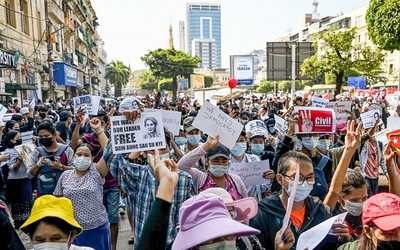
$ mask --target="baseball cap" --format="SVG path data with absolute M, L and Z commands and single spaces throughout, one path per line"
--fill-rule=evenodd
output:
M 12 115 L 11 120 L 17 121 L 21 121 L 23 119 L 22 115 L 17 114 L 13 114 L 15 115 Z
M 185 201 L 181 206 L 179 214 L 180 229 L 172 246 L 172 250 L 179 250 L 190 249 L 212 239 L 230 235 L 241 236 L 247 236 L 260 233 L 260 231 L 232 219 L 232 218 L 224 203 L 223 199 L 214 194 L 200 194 Z
M 363 225 L 367 225 L 368 223 L 372 222 L 383 231 L 391 231 L 399 227 L 400 227 L 400 197 L 396 195 L 389 193 L 379 193 L 370 197 L 365 203 L 363 207 L 363 211 L 362 218 Z
M 237 214 L 235 220 L 241 222 L 247 221 L 255 217 L 258 211 L 258 207 L 257 202 L 253 197 L 249 197 L 238 200 L 233 200 L 231 195 L 230 195 L 225 189 L 217 187 L 219 188 L 209 188 L 199 193 L 202 194 L 214 194 L 221 198 L 227 207 L 230 206 L 234 207 Z
M 212 160 L 216 158 L 221 156 L 222 157 L 229 159 L 230 151 L 229 149 L 220 143 L 218 143 L 215 147 L 211 148 L 207 153 L 207 157 Z
M 336 126 L 336 130 L 337 132 L 340 131 L 342 132 L 347 130 L 347 124 L 344 122 L 340 123 L 339 122 Z
M 60 121 L 66 121 L 69 117 L 73 117 L 72 116 L 69 111 L 62 111 L 61 113 L 60 111 L 59 117 Z
M 190 116 L 186 118 L 185 118 L 183 126 L 184 126 L 184 130 L 185 132 L 189 132 L 197 128 L 193 126 L 192 125 L 193 122 L 195 118 L 196 117 Z
M 58 198 L 52 195 L 43 195 L 36 199 L 33 205 L 29 218 L 25 222 L 19 229 L 26 232 L 27 227 L 40 220 L 47 217 L 53 217 L 58 218 L 64 221 L 76 229 L 79 235 L 83 230 L 83 229 L 74 218 L 74 209 L 72 203 L 69 199 L 62 197 Z
M 23 108 L 21 108 L 20 112 L 23 116 L 24 115 L 29 113 L 29 108 L 25 107 Z

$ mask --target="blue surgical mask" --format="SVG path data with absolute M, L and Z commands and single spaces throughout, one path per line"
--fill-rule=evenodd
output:
M 302 138 L 302 144 L 307 150 L 311 150 L 315 148 L 318 144 L 319 140 L 312 137 L 308 138 Z
M 231 148 L 231 153 L 236 156 L 242 156 L 245 151 L 247 147 L 247 144 L 245 143 L 236 143 L 232 149 Z
M 194 146 L 198 144 L 201 139 L 201 136 L 199 135 L 187 135 L 187 141 L 190 145 Z
M 214 176 L 216 177 L 220 177 L 224 175 L 228 171 L 228 167 L 226 166 L 216 165 L 212 165 L 210 164 L 209 172 Z
M 276 130 L 274 127 L 269 127 L 268 130 L 270 134 L 274 134 Z
M 304 183 L 300 185 L 301 184 L 298 184 L 294 199 L 295 202 L 298 202 L 306 199 L 309 195 L 313 188 L 313 186 L 312 184 L 308 184 L 307 181 L 304 181 Z M 290 180 L 288 189 L 282 186 L 285 190 L 288 195 L 290 196 L 290 195 L 293 185 L 294 182 Z M 285 180 L 287 181 L 286 178 Z
M 251 149 L 252 152 L 257 155 L 261 154 L 264 150 L 264 144 L 252 144 Z
M 183 137 L 175 137 L 175 143 L 179 146 L 185 145 L 187 142 L 187 138 Z
M 320 139 L 317 145 L 318 149 L 323 150 L 321 151 L 326 150 L 329 148 L 330 144 L 330 140 L 326 139 Z

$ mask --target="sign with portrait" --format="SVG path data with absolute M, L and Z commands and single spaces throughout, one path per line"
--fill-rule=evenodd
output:
M 87 115 L 97 115 L 98 111 L 99 111 L 100 101 L 100 96 L 88 95 L 83 95 L 85 96 L 80 96 L 73 98 L 74 107 L 75 113 L 81 108 L 85 110 Z

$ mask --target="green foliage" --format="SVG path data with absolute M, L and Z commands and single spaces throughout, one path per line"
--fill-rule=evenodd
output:
M 204 77 L 205 79 L 204 78 L 205 84 L 205 88 L 213 87 L 212 86 L 214 81 L 213 77 L 205 75 Z
M 159 79 L 153 75 L 150 71 L 146 71 L 146 72 L 140 75 L 139 80 L 139 85 L 140 89 L 151 91 L 152 91 L 155 89 L 159 90 L 158 89 L 158 85 Z
M 173 90 L 173 83 L 172 79 L 161 79 L 163 80 L 159 81 L 158 85 L 158 89 L 160 90 L 164 90 L 171 91 Z
M 272 93 L 274 90 L 274 82 L 272 81 L 267 81 L 266 79 L 262 79 L 260 82 L 259 86 L 256 88 L 256 92 L 259 93 Z
M 274 81 L 267 81 L 266 79 L 262 79 L 259 86 L 256 88 L 256 92 L 259 93 L 273 93 L 274 91 Z M 291 90 L 292 82 L 290 81 L 276 81 L 276 85 L 277 91 L 280 90 L 285 91 L 289 91 Z M 308 81 L 295 81 L 295 88 L 296 90 L 300 90 L 304 89 L 305 86 Z
M 278 90 L 286 91 L 290 91 L 292 86 L 292 82 L 290 81 L 278 81 L 277 84 Z M 296 90 L 300 90 L 304 89 L 304 88 L 306 81 L 295 81 L 295 88 Z
M 314 55 L 306 59 L 301 66 L 301 71 L 302 75 L 308 75 L 313 81 L 316 76 L 324 75 L 331 82 L 333 78 L 329 74 L 335 74 L 336 94 L 340 93 L 341 87 L 346 79 L 344 77 L 349 72 L 356 72 L 360 75 L 370 77 L 370 78 L 377 77 L 384 81 L 384 77 L 380 76 L 382 72 L 380 67 L 384 59 L 384 54 L 379 50 L 374 50 L 369 46 L 363 44 L 356 45 L 352 45 L 355 35 L 355 28 L 343 31 L 339 31 L 332 29 L 318 33 L 313 36 L 314 41 L 313 46 L 316 52 Z
M 324 83 L 329 85 L 332 84 L 336 84 L 336 75 L 330 72 L 327 72 L 325 75 L 325 81 Z
M 382 49 L 391 51 L 395 50 L 400 49 L 400 0 L 371 0 L 367 12 L 366 17 L 366 21 L 368 29 L 368 33 L 371 40 L 374 44 L 378 45 Z
M 122 95 L 122 86 L 125 86 L 127 82 L 128 84 L 129 78 L 129 74 L 130 74 L 129 69 L 125 64 L 124 66 L 123 62 L 116 60 L 118 61 L 113 61 L 106 66 L 106 74 L 105 78 L 109 80 L 111 82 L 110 83 L 114 84 L 114 93 L 115 97 L 121 97 Z
M 154 51 L 151 51 L 143 56 L 141 60 L 147 65 L 154 76 L 161 79 L 172 78 L 173 80 L 173 96 L 176 96 L 177 86 L 177 77 L 180 76 L 185 78 L 189 78 L 193 71 L 198 65 L 200 59 L 198 56 L 192 57 L 184 52 L 173 49 L 158 49 Z

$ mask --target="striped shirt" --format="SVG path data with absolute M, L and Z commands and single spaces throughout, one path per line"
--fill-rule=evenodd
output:
M 130 203 L 130 207 L 134 224 L 134 229 L 135 247 L 141 236 L 143 228 L 150 211 L 150 209 L 156 197 L 156 194 L 159 182 L 152 168 L 148 165 L 141 165 L 129 162 L 120 154 L 114 155 L 112 152 L 112 147 L 110 141 L 104 150 L 103 159 L 113 175 L 126 190 Z M 168 235 L 166 244 L 169 245 L 173 242 L 178 232 L 176 228 L 179 223 L 179 211 L 183 202 L 194 195 L 194 186 L 191 176 L 183 171 L 179 171 L 179 179 L 174 191 L 169 218 Z

